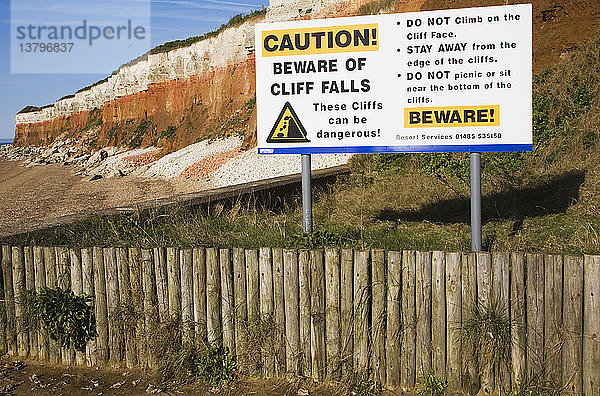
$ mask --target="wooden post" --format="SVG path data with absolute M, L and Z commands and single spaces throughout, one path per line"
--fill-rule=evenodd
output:
M 323 250 L 313 250 L 310 252 L 311 272 L 311 346 L 312 368 L 312 378 L 317 381 L 323 381 L 326 374 L 325 326 L 325 281 L 323 255 Z
M 355 350 L 354 357 L 354 363 L 355 373 L 363 379 L 368 378 L 369 374 L 369 328 L 370 306 L 371 302 L 369 285 L 370 281 L 369 266 L 369 251 L 355 251 L 354 260 L 354 346 Z
M 56 251 L 54 247 L 44 247 L 44 255 L 46 275 L 46 287 L 51 288 L 55 288 L 58 286 L 57 281 L 57 264 Z M 61 355 L 60 348 L 57 342 L 51 339 L 49 341 L 49 356 L 50 362 L 55 363 L 59 363 L 61 360 Z
M 38 294 L 40 290 L 46 287 L 45 280 L 45 268 L 44 251 L 42 247 L 34 247 L 34 256 L 35 278 L 35 289 Z M 48 332 L 44 324 L 40 324 L 38 331 L 38 359 L 43 362 L 48 361 L 49 357 L 49 344 Z
M 191 344 L 194 338 L 193 329 L 194 314 L 193 287 L 193 253 L 192 249 L 181 250 L 180 262 L 181 282 L 181 307 L 183 331 L 183 342 L 186 344 Z
M 0 354 L 3 355 L 8 352 L 7 345 L 7 303 L 5 295 L 4 284 L 3 268 L 4 254 L 4 249 L 0 247 Z
M 135 307 L 132 300 L 130 273 L 130 267 L 133 263 L 130 262 L 127 248 L 118 248 L 116 257 L 117 259 L 118 283 L 119 298 L 120 304 L 121 318 L 124 322 L 122 327 L 123 331 L 119 338 L 121 345 L 121 350 L 124 350 L 126 367 L 130 368 L 137 365 L 136 328 L 135 320 L 125 316 L 135 315 Z
M 23 299 L 25 291 L 25 271 L 24 254 L 21 247 L 12 247 L 12 260 L 13 286 L 15 301 L 15 326 L 17 338 L 17 353 L 19 357 L 27 357 L 29 349 L 29 342 L 27 329 L 24 316 L 25 308 L 23 304 Z
M 394 389 L 400 386 L 400 374 L 401 366 L 400 362 L 402 330 L 401 327 L 401 310 L 402 304 L 401 289 L 402 281 L 401 277 L 402 273 L 402 253 L 398 251 L 388 251 L 387 286 L 387 305 L 386 310 L 387 316 L 386 339 L 386 383 L 388 388 Z
M 206 299 L 206 269 L 205 250 L 202 248 L 193 248 L 193 268 L 194 310 L 195 333 L 197 341 L 206 342 L 207 332 L 206 321 L 207 323 L 206 308 L 207 304 Z
M 109 345 L 109 360 L 112 367 L 119 367 L 121 359 L 120 339 L 121 335 L 118 324 L 119 319 L 117 312 L 120 306 L 118 283 L 117 256 L 115 248 L 105 248 L 103 252 L 104 257 L 106 284 L 107 309 L 108 319 Z
M 416 368 L 416 358 L 415 354 L 416 344 L 416 312 L 415 308 L 416 288 L 416 273 L 415 251 L 403 251 L 402 274 L 402 324 L 403 328 L 402 337 L 401 366 L 401 387 L 406 391 L 413 388 L 415 384 Z
M 15 315 L 15 305 L 13 284 L 12 277 L 12 254 L 10 246 L 2 246 L 2 266 L 4 285 L 4 297 L 5 301 L 4 305 L 6 314 L 6 338 L 8 354 L 13 357 L 17 355 L 16 320 Z
M 353 340 L 354 336 L 353 331 L 353 309 L 354 287 L 354 262 L 353 258 L 354 254 L 352 249 L 343 249 L 341 253 L 340 292 L 341 338 L 341 348 L 342 378 L 352 374 L 353 360 Z
M 501 252 L 496 252 L 492 254 L 492 266 L 491 301 L 499 306 L 499 311 L 510 325 L 510 306 L 509 302 L 510 298 L 509 271 L 509 264 L 510 258 L 509 253 Z M 502 394 L 507 393 L 511 390 L 511 385 L 510 358 L 511 354 L 509 349 L 507 356 L 508 360 L 500 362 L 499 367 L 496 367 L 495 377 L 494 381 L 496 389 Z
M 70 263 L 70 267 L 71 287 L 73 292 L 77 295 L 83 295 L 83 280 L 81 260 L 80 251 L 77 249 L 69 249 Z M 84 366 L 86 362 L 85 354 L 85 350 L 83 351 L 76 351 L 75 356 L 75 360 L 76 364 L 80 366 Z
M 35 276 L 34 255 L 32 246 L 25 246 L 24 249 L 25 273 L 25 286 L 26 290 L 31 291 L 35 290 Z M 38 355 L 39 350 L 38 339 L 38 333 L 36 328 L 34 328 L 29 324 L 27 324 L 28 328 L 29 348 L 29 358 L 36 359 Z M 0 329 L 0 333 L 4 332 Z
M 492 298 L 492 276 L 491 257 L 489 253 L 485 252 L 486 253 L 477 253 L 477 286 L 478 304 L 485 310 L 489 309 L 493 303 Z M 494 380 L 494 368 L 491 362 L 481 362 L 480 360 L 479 364 L 482 370 L 481 373 L 481 388 L 484 393 L 489 394 L 493 393 L 495 391 Z
M 166 322 L 169 317 L 169 301 L 167 277 L 166 254 L 165 248 L 155 248 L 153 253 L 154 261 L 154 272 L 156 279 L 156 291 L 158 302 L 159 319 L 161 323 Z
M 67 247 L 56 247 L 57 269 L 57 284 L 63 291 L 71 291 L 71 279 L 69 257 L 69 252 Z M 69 348 L 66 345 L 60 348 L 61 358 L 63 364 L 70 365 L 74 363 L 75 359 L 75 350 Z
M 258 327 L 260 322 L 260 298 L 259 277 L 260 275 L 258 257 L 258 253 L 256 249 L 249 249 L 245 251 L 246 265 L 246 283 L 247 287 L 246 300 L 248 316 L 249 338 L 248 342 L 249 346 L 248 362 L 249 366 L 249 374 L 253 376 L 260 376 L 262 371 L 261 366 L 262 358 L 260 349 L 252 347 L 260 341 L 256 339 L 261 336 L 258 331 Z
M 312 373 L 311 350 L 311 281 L 310 254 L 308 250 L 300 250 L 299 255 L 299 323 L 301 358 L 300 370 L 303 375 L 308 377 Z
M 584 265 L 583 257 L 564 256 L 564 281 L 563 304 L 563 323 L 565 334 L 565 338 L 562 353 L 562 379 L 561 384 L 565 384 L 567 393 L 578 395 L 583 393 L 583 378 L 582 373 L 583 353 L 582 349 L 583 345 L 582 338 L 583 331 L 582 327 L 583 323 L 583 287 Z
M 386 352 L 385 348 L 386 322 L 386 282 L 385 251 L 381 249 L 374 249 L 371 253 L 372 260 L 371 271 L 371 283 L 372 307 L 371 326 L 372 348 L 372 366 L 374 381 L 382 385 L 386 383 Z
M 432 276 L 431 285 L 432 289 L 431 298 L 432 305 L 431 310 L 432 364 L 432 371 L 441 379 L 446 379 L 446 309 L 445 286 L 445 256 L 443 251 L 434 251 L 432 254 Z
M 461 274 L 461 282 L 462 286 L 460 316 L 462 323 L 458 325 L 455 323 L 446 323 L 447 333 L 453 329 L 461 328 L 462 324 L 470 320 L 473 314 L 473 309 L 477 303 L 477 269 L 476 253 L 472 252 L 462 255 Z M 460 349 L 461 361 L 461 382 L 463 391 L 467 394 L 474 395 L 480 390 L 480 378 L 476 358 L 473 354 L 473 352 L 466 344 Z M 451 308 L 447 307 L 447 310 Z
M 527 369 L 530 375 L 539 375 L 542 369 L 543 355 L 544 314 L 545 305 L 544 302 L 544 268 L 543 255 L 537 254 L 527 254 L 526 268 L 527 272 L 526 276 L 527 282 L 526 286 L 527 328 Z
M 142 364 L 145 356 L 142 349 L 145 347 L 144 336 L 143 286 L 142 282 L 143 278 L 142 271 L 142 253 L 140 248 L 129 248 L 128 253 L 131 301 L 133 305 L 132 312 L 136 315 L 135 322 L 135 329 L 132 335 L 134 338 L 135 357 L 139 365 Z
M 235 314 L 235 353 L 238 365 L 242 373 L 249 373 L 248 354 L 248 319 L 247 302 L 246 273 L 244 254 L 244 249 L 240 248 L 233 248 L 233 282 Z
M 271 248 L 260 248 L 259 258 L 260 276 L 260 305 L 261 321 L 268 323 L 273 323 L 273 285 Z M 272 333 L 265 336 L 264 347 L 262 351 L 263 367 L 263 375 L 268 378 L 274 377 L 274 337 Z
M 432 309 L 431 305 L 432 287 L 432 256 L 430 252 L 416 252 L 416 338 L 416 379 L 422 378 L 432 370 L 432 359 L 431 355 L 432 349 L 431 320 L 431 315 Z
M 91 248 L 84 248 L 81 252 L 82 283 L 82 289 L 84 294 L 92 297 L 92 306 L 94 307 L 96 315 L 96 329 L 99 329 L 97 311 L 97 305 L 95 297 L 94 280 L 94 276 L 93 253 Z M 97 347 L 97 343 L 96 339 L 91 339 L 86 346 L 86 363 L 89 368 L 97 365 L 97 355 L 96 351 Z M 36 277 L 37 275 L 37 266 L 36 268 Z M 34 258 L 35 256 L 35 248 L 34 250 Z M 37 278 L 36 280 L 36 288 L 37 286 Z
M 156 367 L 159 357 L 154 356 L 148 345 L 153 332 L 159 321 L 159 307 L 155 281 L 155 275 L 154 271 L 156 267 L 153 259 L 152 250 L 142 249 L 141 253 L 142 257 L 142 264 L 141 262 L 142 272 L 143 302 L 144 312 L 144 333 L 147 337 L 143 352 L 145 356 L 141 361 L 146 363 L 147 367 L 152 368 Z
M 179 249 L 171 247 L 167 249 L 167 270 L 168 304 L 169 315 L 171 320 L 180 320 L 181 314 L 181 281 L 179 257 Z
M 285 309 L 286 359 L 286 371 L 288 376 L 293 377 L 299 375 L 300 343 L 299 318 L 299 272 L 297 251 L 293 250 L 284 250 L 283 254 L 284 264 L 284 273 Z
M 235 325 L 234 321 L 235 311 L 233 291 L 233 274 L 231 258 L 229 249 L 220 249 L 220 256 L 221 288 L 221 305 L 223 333 L 223 345 L 228 348 L 230 354 L 235 354 Z
M 447 315 L 446 320 L 447 326 L 446 343 L 447 341 L 446 352 L 447 360 L 446 371 L 449 387 L 454 390 L 461 390 L 461 374 L 462 370 L 461 359 L 461 337 L 460 330 L 462 323 L 461 318 L 462 304 L 462 295 L 461 270 L 462 272 L 461 254 L 457 253 L 446 253 L 446 311 Z
M 221 283 L 219 267 L 218 253 L 215 248 L 210 248 L 206 250 L 207 278 L 207 338 L 209 343 L 213 345 L 221 344 L 222 339 L 221 324 L 221 310 L 220 303 L 221 295 L 220 291 Z
M 544 346 L 544 359 L 546 363 L 546 371 L 549 380 L 555 383 L 561 383 L 562 377 L 562 363 L 561 358 L 562 354 L 563 334 L 563 317 L 562 313 L 563 291 L 563 264 L 561 255 L 545 255 L 545 298 Z
M 600 290 L 600 256 L 584 256 L 584 289 L 583 310 L 584 314 L 583 323 L 583 393 L 586 395 L 596 395 L 600 394 Z
M 96 352 L 97 360 L 96 364 L 103 365 L 108 361 L 109 353 L 108 349 L 109 341 L 108 320 L 105 271 L 103 248 L 97 247 L 93 247 L 93 254 L 94 280 L 94 287 L 96 314 L 96 324 L 98 336 L 96 340 Z
M 513 375 L 512 382 L 515 384 L 523 380 L 526 373 L 526 355 L 527 351 L 526 334 L 525 284 L 525 272 L 524 255 L 521 253 L 512 253 L 511 256 L 511 303 L 510 308 L 512 345 L 511 349 L 512 359 L 512 371 Z
M 335 380 L 339 379 L 341 371 L 340 362 L 340 257 L 338 248 L 328 248 L 325 252 L 325 294 L 326 292 L 325 305 L 326 341 L 327 370 L 328 378 Z
M 272 248 L 273 262 L 273 289 L 275 336 L 275 376 L 281 378 L 285 377 L 286 369 L 285 340 L 285 317 L 284 284 L 283 251 L 281 248 Z

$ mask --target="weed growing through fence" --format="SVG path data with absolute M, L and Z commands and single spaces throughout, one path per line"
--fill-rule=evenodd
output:
M 32 290 L 24 292 L 23 301 L 29 316 L 33 318 L 34 323 L 42 323 L 47 327 L 50 337 L 62 347 L 73 348 L 79 351 L 85 351 L 86 342 L 98 336 L 95 325 L 95 315 L 91 303 L 91 297 L 84 295 L 77 295 L 71 291 L 66 291 L 59 288 L 45 288 L 37 292 Z
M 563 389 L 561 389 L 555 384 L 550 381 L 543 379 L 543 371 L 532 375 L 525 375 L 522 380 L 517 381 L 513 384 L 513 388 L 507 394 L 507 396 L 556 396 L 560 395 Z
M 176 389 L 188 385 L 197 383 L 212 387 L 217 387 L 229 383 L 234 380 L 237 371 L 235 357 L 230 354 L 226 347 L 202 346 L 191 345 L 185 345 L 170 354 L 159 367 L 155 375 L 155 380 L 158 386 L 164 389 Z
M 463 322 L 461 332 L 463 343 L 473 355 L 481 368 L 490 370 L 497 369 L 503 364 L 507 363 L 510 357 L 511 331 L 507 308 L 498 301 L 493 299 L 487 305 L 477 302 L 471 305 L 469 318 Z
M 423 396 L 444 396 L 448 387 L 448 382 L 436 376 L 434 372 L 431 371 L 427 374 L 420 378 L 416 382 L 416 386 L 415 391 L 418 395 Z
M 358 376 L 352 388 L 352 395 L 357 396 L 375 396 L 380 395 L 383 389 L 380 384 L 372 380 L 364 380 L 359 377 Z

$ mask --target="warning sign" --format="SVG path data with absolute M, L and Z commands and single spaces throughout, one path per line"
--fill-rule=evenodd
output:
M 256 54 L 258 149 L 260 154 L 389 152 L 526 151 L 532 148 L 532 4 L 523 4 L 450 10 L 257 24 L 255 38 Z
M 286 102 L 273 127 L 270 134 L 267 139 L 267 143 L 291 143 L 310 142 L 306 136 L 306 131 L 292 107 L 290 103 Z

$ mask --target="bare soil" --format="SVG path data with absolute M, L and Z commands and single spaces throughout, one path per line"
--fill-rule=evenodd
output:
M 146 395 L 150 394 L 167 395 L 202 395 L 225 396 L 246 396 L 255 395 L 266 396 L 299 395 L 322 396 L 343 396 L 351 394 L 342 384 L 317 384 L 309 379 L 300 379 L 293 381 L 270 379 L 272 380 L 241 379 L 220 389 L 208 389 L 197 387 L 188 387 L 177 390 L 161 391 L 150 385 L 150 374 L 140 370 L 76 367 L 43 365 L 32 361 L 22 361 L 4 358 L 0 360 L 0 395 L 28 396 L 33 395 L 47 396 L 62 395 L 94 395 L 101 396 L 124 395 Z M 414 393 L 394 392 L 384 391 L 381 396 L 414 396 Z
M 46 220 L 63 216 L 100 210 L 115 207 L 133 205 L 139 202 L 197 191 L 201 189 L 200 183 L 189 181 L 170 181 L 159 179 L 150 179 L 128 176 L 120 178 L 116 177 L 91 181 L 89 176 L 76 176 L 76 167 L 53 164 L 28 168 L 21 166 L 20 162 L 0 160 L 0 237 L 27 231 Z

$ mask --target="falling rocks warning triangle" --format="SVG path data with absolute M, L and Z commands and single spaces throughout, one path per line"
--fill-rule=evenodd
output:
M 298 143 L 311 142 L 307 138 L 307 134 L 305 129 L 295 112 L 290 103 L 286 102 L 280 114 L 277 119 L 273 128 L 266 141 L 268 143 Z

